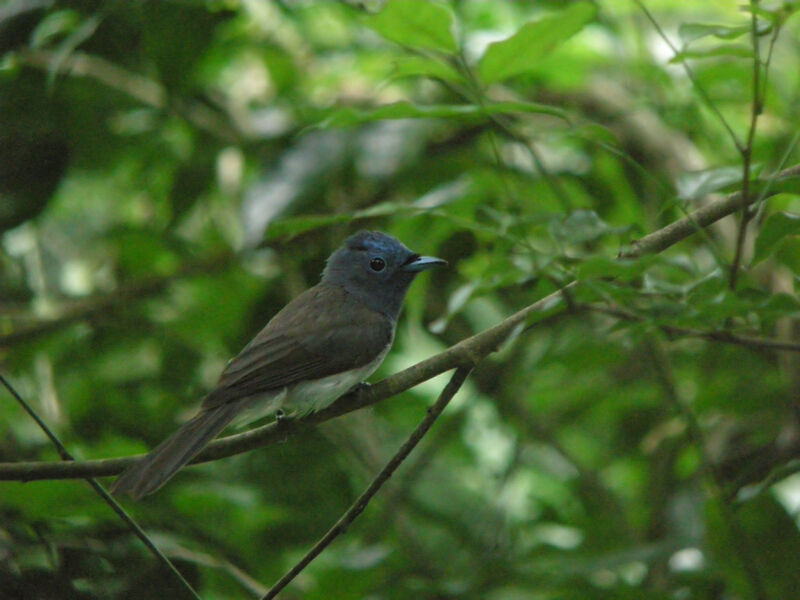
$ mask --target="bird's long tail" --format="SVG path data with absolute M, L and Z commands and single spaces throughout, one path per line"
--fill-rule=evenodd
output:
M 155 491 L 170 479 L 177 471 L 194 457 L 219 433 L 226 427 L 241 409 L 243 405 L 241 401 L 227 403 L 201 412 L 186 423 L 171 436 L 120 475 L 111 487 L 112 494 L 117 495 L 128 493 L 136 500 Z

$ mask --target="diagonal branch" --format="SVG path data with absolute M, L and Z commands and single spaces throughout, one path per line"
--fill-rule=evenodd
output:
M 183 587 L 196 599 L 200 600 L 200 596 L 172 563 L 158 548 L 137 523 L 105 489 L 93 477 L 86 477 L 86 480 L 94 490 L 129 527 L 148 549 L 178 580 Z M 35 422 L 50 440 L 55 447 L 64 464 L 69 464 L 73 462 L 74 458 L 56 435 L 4 377 L 0 374 L 0 382 Z
M 552 293 L 515 313 L 496 325 L 459 342 L 445 351 L 389 377 L 367 389 L 343 397 L 327 408 L 303 418 L 286 422 L 273 423 L 242 433 L 214 440 L 192 463 L 197 463 L 215 460 L 279 442 L 288 436 L 308 427 L 373 404 L 398 394 L 440 374 L 464 364 L 475 364 L 496 350 L 498 346 L 537 313 L 563 308 L 565 294 L 577 285 L 574 281 L 563 289 Z M 658 253 L 695 233 L 698 227 L 705 227 L 733 213 L 741 206 L 742 198 L 741 193 L 735 193 L 713 202 L 683 218 L 634 242 L 631 248 L 619 254 L 619 258 L 636 258 L 643 255 Z M 24 481 L 54 479 L 68 479 L 117 475 L 143 455 L 125 457 L 71 462 L 30 462 L 0 463 L 0 480 L 15 480 Z M 781 179 L 800 175 L 800 163 L 777 173 L 773 179 Z M 739 342 L 728 336 L 716 341 Z M 779 348 L 770 342 L 770 348 L 790 350 L 794 348 Z
M 500 323 L 480 333 L 465 339 L 443 352 L 418 363 L 367 388 L 343 397 L 325 409 L 302 418 L 271 423 L 252 430 L 213 441 L 192 463 L 208 462 L 279 442 L 288 436 L 311 426 L 376 403 L 405 391 L 444 372 L 465 364 L 475 364 L 492 352 L 520 325 L 536 312 L 556 306 L 562 298 L 560 291 L 549 295 L 512 315 Z M 25 481 L 49 479 L 68 479 L 117 475 L 143 455 L 117 458 L 68 462 L 32 462 L 0 463 L 0 480 L 14 480 Z
M 630 248 L 620 253 L 618 258 L 637 258 L 643 255 L 658 253 L 742 208 L 743 204 L 753 203 L 759 199 L 758 195 L 753 194 L 746 200 L 742 192 L 735 192 L 719 200 L 711 202 L 687 216 L 668 225 L 633 242 Z M 787 178 L 800 176 L 800 163 L 780 171 L 772 176 L 773 181 Z M 778 191 L 771 191 L 764 196 L 774 195 Z
M 463 384 L 472 369 L 472 366 L 460 366 L 455 372 L 435 403 L 427 410 L 427 414 L 396 453 L 365 490 L 342 516 L 299 562 L 292 567 L 265 595 L 262 600 L 272 600 L 282 590 L 339 536 L 345 533 L 350 524 L 361 514 L 378 491 L 388 480 L 426 434 L 434 423 Z
M 707 331 L 686 327 L 681 327 L 661 324 L 654 325 L 668 335 L 678 337 L 691 337 L 759 349 L 792 352 L 800 352 L 800 343 L 749 336 L 738 335 L 722 330 L 713 330 Z M 626 321 L 642 321 L 647 318 L 613 305 L 581 304 L 575 308 L 605 314 Z

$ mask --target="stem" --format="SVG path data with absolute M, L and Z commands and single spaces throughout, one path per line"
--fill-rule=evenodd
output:
M 173 564 L 157 547 L 131 516 L 109 494 L 96 479 L 86 476 L 86 480 L 95 491 L 128 526 L 150 551 L 180 582 L 183 587 L 197 600 L 202 600 L 199 595 Z M 70 462 L 75 461 L 73 457 L 55 434 L 24 399 L 20 395 L 1 373 L 0 382 L 9 392 L 38 425 L 53 444 L 62 460 Z
M 741 208 L 743 204 L 748 205 L 775 194 L 769 190 L 770 183 L 776 179 L 800 176 L 800 163 L 774 174 L 768 180 L 767 185 L 758 198 L 747 197 L 741 192 L 735 192 L 719 200 L 711 202 L 699 209 L 693 212 L 687 217 L 682 218 L 632 243 L 631 247 L 619 253 L 619 258 L 637 258 L 643 255 L 658 253 L 729 215 L 734 213 Z
M 309 550 L 307 554 L 284 575 L 266 594 L 262 600 L 272 600 L 282 590 L 339 536 L 345 533 L 350 524 L 361 514 L 379 490 L 383 486 L 425 435 L 453 397 L 462 386 L 473 367 L 461 366 L 455 372 L 435 403 L 429 408 L 425 417 L 402 446 L 364 491 L 326 534 Z
M 327 408 L 303 418 L 291 421 L 278 427 L 273 423 L 242 433 L 225 437 L 212 442 L 192 463 L 205 462 L 237 454 L 278 442 L 307 427 L 371 405 L 400 393 L 466 362 L 475 362 L 493 352 L 513 332 L 533 316 L 544 311 L 551 311 L 564 301 L 566 292 L 577 284 L 573 283 L 560 290 L 552 293 L 511 315 L 496 325 L 465 339 L 446 350 L 404 370 L 358 393 L 346 395 Z M 632 247 L 620 254 L 619 258 L 627 259 L 658 253 L 695 233 L 698 227 L 704 228 L 738 210 L 743 199 L 739 192 L 710 203 L 692 214 L 648 235 L 633 243 Z M 0 480 L 31 480 L 81 478 L 118 474 L 143 455 L 127 457 L 81 461 L 66 464 L 58 462 L 34 462 L 0 463 Z M 781 342 L 734 336 L 711 332 L 700 336 L 743 345 L 770 347 L 779 350 L 793 351 L 795 346 Z M 800 176 L 800 163 L 777 173 L 770 178 L 760 198 L 767 197 L 769 184 L 776 179 Z
M 710 98 L 705 90 L 700 84 L 686 59 L 681 58 L 681 63 L 687 75 L 703 101 L 715 115 L 727 132 L 738 151 L 742 151 L 743 147 L 732 128 L 727 121 L 719 109 Z M 650 22 L 660 37 L 677 56 L 680 52 L 674 45 L 653 16 L 644 4 L 642 0 L 634 0 Z
M 740 150 L 742 157 L 742 196 L 744 200 L 741 210 L 741 218 L 738 229 L 734 257 L 730 270 L 729 286 L 732 291 L 736 289 L 748 224 L 754 214 L 749 207 L 750 201 L 750 177 L 752 154 L 758 118 L 763 109 L 763 100 L 760 80 L 761 76 L 760 46 L 758 36 L 756 11 L 754 10 L 759 0 L 751 0 L 751 37 L 754 55 L 752 80 L 753 96 L 751 104 L 750 122 L 746 144 Z

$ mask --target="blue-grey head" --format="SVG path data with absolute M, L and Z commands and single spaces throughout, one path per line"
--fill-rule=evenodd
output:
M 415 276 L 420 272 L 447 263 L 442 259 L 420 255 L 412 251 L 394 237 L 377 231 L 361 231 L 348 238 L 343 245 L 330 256 L 322 277 L 324 283 L 341 286 L 373 310 L 380 311 L 395 320 L 398 316 L 407 291 Z

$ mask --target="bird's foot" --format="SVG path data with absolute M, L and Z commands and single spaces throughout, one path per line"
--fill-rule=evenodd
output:
M 355 385 L 349 392 L 349 393 L 353 394 L 357 394 L 367 390 L 371 387 L 371 384 L 365 381 L 362 381 Z
M 278 409 L 275 413 L 275 417 L 276 423 L 278 427 L 282 427 L 287 425 L 294 419 L 285 413 L 282 409 Z

